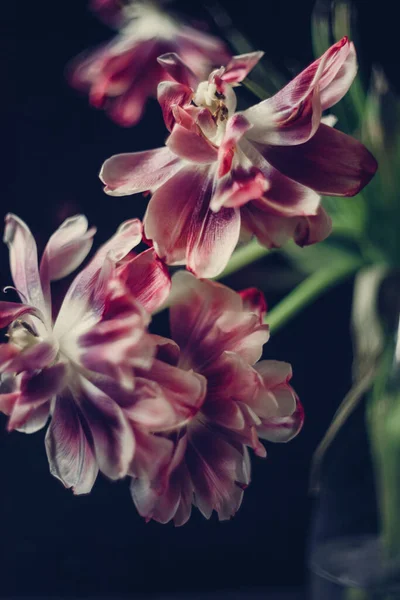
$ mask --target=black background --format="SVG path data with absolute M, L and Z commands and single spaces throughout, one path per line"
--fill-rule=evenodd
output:
M 310 458 L 336 407 L 350 385 L 351 349 L 348 327 L 352 286 L 350 280 L 317 301 L 268 343 L 264 357 L 291 361 L 295 374 L 293 382 L 306 408 L 306 422 L 301 435 L 287 446 L 268 445 L 268 460 L 255 459 L 252 485 L 246 492 L 242 508 L 231 522 L 219 523 L 214 516 L 208 523 L 195 510 L 189 524 L 180 529 L 145 522 L 136 514 L 125 481 L 112 484 L 100 476 L 90 496 L 76 498 L 49 474 L 41 431 L 31 436 L 4 433 L 5 418 L 1 420 L 0 447 L 0 595 L 148 595 L 166 592 L 301 586 L 307 581 L 305 566 L 312 505 L 307 489 Z M 104 196 L 97 175 L 103 160 L 117 152 L 142 150 L 162 145 L 166 134 L 156 101 L 151 102 L 141 123 L 133 129 L 120 129 L 101 112 L 88 107 L 87 99 L 69 88 L 64 75 L 65 64 L 81 51 L 108 39 L 114 34 L 88 11 L 85 0 L 2 1 L 1 13 L 4 30 L 1 43 L 2 67 L 2 140 L 1 213 L 13 211 L 28 222 L 42 248 L 48 236 L 67 215 L 83 212 L 98 229 L 97 243 L 108 238 L 123 219 L 143 216 L 146 201 L 140 197 L 115 199 Z M 302 67 L 312 59 L 310 28 L 311 0 L 226 2 L 223 3 L 238 27 L 280 68 Z M 398 17 L 391 13 L 392 2 L 358 2 L 362 57 L 367 68 L 372 60 L 383 63 L 395 86 L 399 55 L 394 49 Z M 269 290 L 268 301 L 272 306 L 283 292 L 286 284 L 279 285 L 282 261 L 275 256 L 232 277 L 227 283 L 238 289 L 255 284 Z M 6 248 L 0 248 L 0 286 L 10 284 Z M 181 2 L 186 11 L 202 16 L 199 6 Z M 165 327 L 164 317 L 158 317 L 158 325 Z

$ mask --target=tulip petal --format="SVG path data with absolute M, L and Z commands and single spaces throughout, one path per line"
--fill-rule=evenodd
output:
M 310 188 L 323 195 L 340 196 L 354 196 L 368 183 L 376 172 L 377 166 L 376 160 L 361 143 L 349 136 L 328 126 L 321 124 L 313 137 L 307 142 L 298 146 L 272 147 L 259 148 L 263 155 L 275 168 L 288 177 Z
M 267 311 L 267 307 L 266 300 L 262 292 L 256 288 L 248 288 L 238 292 L 243 302 L 243 309 L 251 312 L 255 312 L 260 317 L 260 322 L 262 324 Z
M 208 209 L 201 228 L 199 223 L 197 234 L 191 235 L 189 239 L 187 257 L 187 268 L 198 277 L 209 278 L 215 277 L 223 271 L 232 255 L 239 239 L 240 227 L 240 214 L 238 209 L 223 207 L 216 213 Z M 201 221 L 202 212 L 197 215 L 198 221 Z
M 249 134 L 249 138 L 260 143 L 283 145 L 301 144 L 309 140 L 314 134 L 320 122 L 322 111 L 328 109 L 345 95 L 356 73 L 357 67 L 354 45 L 345 37 L 330 48 L 319 58 L 303 71 L 274 96 L 246 110 L 244 114 L 254 126 Z
M 249 73 L 265 54 L 261 51 L 256 51 L 232 57 L 225 68 L 225 72 L 222 76 L 223 80 L 228 83 L 239 83 L 245 79 Z
M 171 428 L 177 421 L 174 409 L 165 396 L 162 387 L 155 382 L 141 377 L 136 377 L 135 381 L 134 396 L 135 400 L 130 407 L 125 408 L 124 414 L 136 425 L 145 430 L 153 432 L 164 431 Z
M 192 479 L 194 488 L 195 503 L 206 519 L 210 519 L 213 509 L 217 512 L 220 520 L 230 519 L 239 509 L 243 495 L 243 490 L 249 483 L 249 476 L 244 467 L 244 458 L 243 453 L 247 452 L 244 448 L 238 449 L 214 432 L 210 432 L 204 427 L 198 427 L 190 436 L 190 441 L 186 455 L 186 463 Z
M 42 314 L 39 310 L 32 306 L 11 302 L 4 301 L 0 301 L 0 329 L 6 327 L 11 323 L 19 319 L 24 315 L 31 315 L 36 317 L 42 321 L 44 318 Z
M 67 391 L 56 400 L 51 422 L 46 435 L 46 450 L 51 474 L 57 478 L 68 488 L 72 488 L 75 494 L 88 494 L 92 488 L 98 473 L 98 468 L 95 458 L 93 443 L 87 424 L 72 395 Z
M 58 348 L 54 344 L 44 341 L 43 342 L 39 342 L 21 351 L 8 361 L 4 362 L 0 365 L 0 372 L 14 372 L 18 373 L 24 371 L 33 371 L 37 369 L 42 369 L 50 365 L 55 359 L 58 353 Z
M 269 182 L 258 168 L 252 167 L 248 170 L 238 167 L 233 169 L 223 177 L 217 180 L 217 184 L 212 197 L 210 205 L 211 210 L 216 211 L 220 210 L 221 206 L 233 208 L 237 208 L 242 206 L 250 201 L 261 197 L 266 193 L 270 186 Z
M 80 382 L 82 394 L 79 400 L 81 409 L 91 432 L 96 459 L 101 471 L 111 479 L 118 479 L 124 477 L 127 473 L 133 457 L 135 446 L 134 433 L 122 410 L 116 402 L 85 378 L 81 377 Z
M 106 307 L 99 322 L 86 329 L 75 339 L 80 351 L 79 360 L 89 370 L 104 374 L 115 379 L 124 387 L 133 388 L 133 382 L 134 376 L 133 367 L 149 368 L 155 349 L 151 338 L 147 335 L 146 328 L 149 322 L 149 316 L 142 307 L 131 295 L 121 281 L 114 279 L 109 284 L 109 289 L 106 299 Z
M 258 360 L 261 354 L 263 345 L 268 339 L 269 335 L 267 326 L 260 323 L 260 315 L 246 309 L 239 294 L 220 284 L 213 282 L 198 280 L 188 273 L 178 272 L 172 277 L 172 283 L 170 317 L 170 326 L 173 339 L 177 342 L 181 349 L 181 362 L 190 357 L 190 364 L 195 370 L 208 376 L 208 370 L 213 368 L 217 360 L 224 352 L 229 351 L 239 354 L 247 363 L 253 364 Z
M 278 147 L 267 146 L 263 146 L 259 144 L 250 143 L 246 140 L 241 140 L 241 148 L 251 162 L 262 174 L 270 186 L 265 191 L 262 197 L 254 198 L 259 206 L 264 208 L 268 212 L 275 215 L 290 217 L 294 216 L 313 215 L 317 213 L 320 202 L 319 195 L 309 187 L 298 182 L 296 178 L 291 178 L 282 173 L 286 172 L 278 167 L 272 166 L 269 161 L 269 151 L 274 152 Z M 290 152 L 294 147 L 283 146 L 278 148 L 283 150 L 288 149 Z M 304 144 L 297 148 L 304 148 Z
M 66 376 L 66 367 L 63 363 L 58 363 L 33 374 L 26 374 L 21 378 L 19 399 L 14 403 L 7 426 L 8 432 L 15 429 L 29 433 L 38 430 L 40 424 L 45 425 L 49 414 L 50 405 L 49 401 L 63 388 Z M 42 410 L 38 410 L 43 404 L 47 404 Z
M 171 279 L 167 268 L 163 262 L 157 256 L 153 248 L 149 249 L 126 261 L 117 270 L 117 277 L 123 281 L 132 295 L 145 309 L 150 314 L 157 310 L 165 301 L 169 294 L 171 286 Z
M 158 57 L 157 61 L 163 68 L 176 82 L 192 88 L 195 87 L 198 82 L 198 78 L 183 60 L 175 53 L 168 53 Z
M 23 424 L 17 427 L 16 426 L 16 431 L 28 434 L 35 433 L 39 431 L 45 427 L 50 416 L 50 402 L 45 402 L 34 409 L 30 412 L 28 417 L 24 420 Z
M 290 239 L 294 237 L 295 231 L 299 220 L 307 217 L 300 217 L 299 219 L 295 217 L 288 218 L 271 214 L 261 203 L 251 202 L 241 207 L 241 223 L 244 230 L 256 236 L 259 242 L 263 245 L 269 248 L 278 248 L 284 245 Z
M 263 380 L 265 387 L 269 389 L 281 384 L 290 381 L 292 374 L 292 368 L 290 364 L 282 361 L 270 360 L 265 360 L 258 363 L 255 368 L 260 374 Z
M 10 257 L 10 267 L 13 281 L 22 301 L 34 307 L 43 313 L 43 315 L 49 315 L 43 294 L 39 273 L 37 251 L 36 243 L 32 234 L 26 224 L 14 214 L 8 213 L 5 218 L 4 242 L 8 245 Z
M 200 130 L 197 132 L 187 129 L 176 123 L 171 134 L 166 142 L 167 147 L 176 155 L 185 160 L 196 163 L 212 163 L 217 160 L 218 154 L 217 148 L 210 143 L 203 135 L 202 137 Z
M 157 91 L 157 95 L 158 101 L 161 107 L 164 120 L 166 127 L 171 132 L 175 122 L 173 111 L 174 107 L 178 106 L 182 106 L 189 103 L 193 94 L 193 90 L 189 87 L 180 83 L 166 81 L 162 81 L 158 86 Z
M 183 435 L 174 447 L 172 446 L 168 456 L 168 448 L 161 447 L 161 462 L 159 454 L 155 459 L 159 466 L 155 473 L 151 476 L 142 470 L 141 476 L 133 478 L 131 484 L 131 492 L 132 498 L 140 515 L 145 517 L 147 521 L 153 519 L 161 523 L 166 523 L 175 517 L 179 511 L 178 523 L 182 524 L 189 518 L 191 510 L 191 503 L 193 496 L 193 488 L 188 471 L 183 459 L 187 443 L 187 436 Z M 159 441 L 155 450 L 159 450 Z
M 329 48 L 323 56 L 327 55 L 329 59 L 326 63 L 325 69 L 319 82 L 320 94 L 322 109 L 324 111 L 330 108 L 342 99 L 349 89 L 356 75 L 358 66 L 355 48 L 353 43 L 349 41 L 347 37 L 345 37 Z M 323 58 L 318 59 L 322 62 Z M 313 67 L 311 64 L 309 69 Z
M 54 327 L 54 332 L 58 339 L 78 325 L 84 325 L 84 317 L 89 320 L 99 318 L 105 306 L 109 281 L 112 276 L 115 263 L 123 259 L 134 247 L 140 243 L 142 236 L 142 225 L 138 219 L 132 219 L 121 224 L 117 231 L 96 253 L 90 262 L 74 279 L 65 296 Z
M 76 215 L 65 220 L 57 230 L 51 237 L 44 251 L 40 266 L 40 273 L 42 281 L 44 274 L 49 281 L 55 281 L 67 276 L 75 270 L 83 261 L 90 251 L 93 241 L 93 237 L 96 231 L 94 227 L 88 230 L 88 222 L 85 216 L 81 215 Z
M 129 195 L 150 190 L 156 190 L 176 172 L 182 167 L 181 163 L 177 157 L 173 154 L 169 148 L 161 148 L 143 152 L 120 154 L 112 157 L 105 161 L 100 172 L 99 177 L 105 185 L 104 191 L 109 195 L 118 196 Z
M 312 137 L 320 124 L 322 112 L 318 87 L 314 88 L 302 99 L 291 101 L 285 97 L 286 87 L 276 95 L 249 109 L 244 113 L 253 126 L 252 130 L 248 133 L 248 138 L 259 143 L 275 145 L 295 145 L 302 144 Z
M 173 412 L 170 416 L 170 421 L 165 423 L 161 429 L 169 429 L 195 416 L 202 405 L 205 397 L 207 385 L 206 379 L 201 375 L 192 371 L 187 371 L 169 364 L 165 363 L 155 358 L 148 373 L 142 372 L 139 374 L 150 381 L 157 383 L 161 390 L 163 395 Z
M 258 435 L 263 439 L 277 443 L 287 442 L 294 438 L 300 431 L 303 425 L 304 419 L 304 412 L 301 403 L 296 396 L 296 407 L 294 412 L 290 416 L 282 417 L 274 417 L 263 421 L 262 425 L 257 428 Z
M 322 206 L 320 206 L 315 216 L 301 217 L 299 218 L 294 235 L 295 242 L 300 246 L 305 246 L 320 242 L 327 238 L 330 234 L 332 229 L 332 219 Z
M 240 221 L 239 213 L 233 209 L 221 209 L 216 215 L 209 210 L 212 182 L 207 167 L 185 166 L 154 194 L 150 202 L 144 220 L 146 238 L 153 240 L 156 253 L 168 264 L 187 264 L 188 268 L 199 276 L 212 277 L 221 272 L 230 258 L 239 237 Z
M 252 126 L 250 122 L 246 119 L 244 115 L 239 113 L 234 115 L 228 120 L 225 133 L 218 151 L 218 159 L 219 163 L 218 168 L 218 177 L 221 177 L 229 172 L 231 168 L 233 159 L 235 155 L 236 147 L 239 141 L 243 136 Z

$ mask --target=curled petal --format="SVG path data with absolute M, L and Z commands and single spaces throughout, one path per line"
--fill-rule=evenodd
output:
M 356 73 L 357 68 L 354 47 L 347 38 L 343 38 L 326 51 L 324 55 L 318 59 L 302 72 L 274 96 L 245 111 L 245 115 L 254 126 L 249 134 L 250 138 L 261 143 L 284 145 L 291 145 L 302 144 L 312 138 L 320 123 L 322 111 L 327 109 L 340 100 L 347 91 Z
M 252 124 L 253 128 L 248 135 L 249 139 L 265 144 L 280 145 L 295 145 L 302 144 L 312 137 L 320 124 L 322 112 L 318 88 L 312 88 L 310 92 L 301 99 L 290 100 L 285 97 L 285 87 L 278 94 L 245 111 L 245 115 Z
M 178 362 L 180 354 L 180 350 L 178 345 L 174 341 L 154 334 L 150 334 L 156 346 L 156 358 L 163 362 L 171 365 L 176 366 Z
M 262 152 L 264 156 L 275 168 L 288 177 L 324 195 L 341 196 L 354 196 L 367 185 L 377 170 L 377 162 L 364 145 L 346 134 L 325 125 L 321 124 L 316 133 L 309 141 L 298 146 L 272 147 L 265 146 Z
M 81 264 L 88 254 L 92 246 L 93 241 L 93 237 L 96 231 L 94 227 L 88 229 L 88 222 L 85 216 L 81 215 L 68 218 L 51 237 L 45 249 L 40 266 L 40 274 L 43 281 L 44 275 L 48 281 L 55 281 L 67 276 L 72 272 Z
M 349 41 L 347 37 L 344 37 L 328 49 L 325 53 L 319 60 L 323 63 L 324 57 L 328 57 L 325 66 L 324 71 L 319 82 L 322 110 L 326 110 L 341 100 L 347 92 L 351 85 L 356 75 L 358 66 L 355 48 L 353 43 Z M 315 68 L 315 62 L 308 68 L 310 69 Z
M 332 219 L 322 206 L 320 206 L 315 216 L 301 217 L 299 219 L 294 234 L 294 241 L 300 246 L 307 246 L 322 241 L 328 237 L 332 229 Z
M 263 293 L 259 290 L 255 288 L 247 288 L 247 289 L 240 291 L 239 294 L 242 298 L 244 310 L 254 312 L 259 315 L 260 323 L 262 323 L 264 319 L 265 315 L 267 311 L 267 305 L 265 297 Z
M 22 424 L 16 428 L 17 431 L 22 432 L 28 434 L 34 433 L 40 430 L 45 427 L 50 416 L 50 402 L 45 402 L 36 408 L 32 410 Z
M 173 154 L 169 148 L 161 148 L 143 152 L 122 154 L 116 155 L 106 160 L 102 167 L 99 177 L 105 185 L 104 191 L 109 195 L 120 196 L 129 195 L 150 190 L 156 190 L 176 172 L 182 166 L 178 158 Z
M 220 210 L 221 206 L 228 208 L 237 208 L 242 206 L 252 200 L 262 197 L 268 191 L 270 184 L 261 171 L 256 166 L 246 170 L 241 167 L 234 168 L 222 178 L 218 180 L 210 205 L 211 210 L 216 211 Z
M 16 320 L 25 315 L 31 315 L 36 317 L 42 321 L 44 318 L 42 314 L 39 310 L 32 306 L 12 302 L 0 301 L 0 328 L 6 327 L 11 323 Z
M 123 263 L 117 270 L 117 277 L 123 281 L 129 291 L 133 296 L 145 309 L 150 314 L 159 308 L 165 301 L 169 294 L 171 286 L 171 281 L 168 270 L 164 263 L 158 258 L 153 248 L 151 248 L 130 259 Z
M 29 229 L 25 223 L 14 214 L 8 213 L 5 218 L 4 242 L 8 245 L 10 256 L 10 268 L 14 284 L 21 298 L 22 302 L 26 302 L 40 311 L 46 316 L 48 312 L 43 293 L 39 273 L 37 251 L 36 243 Z
M 49 462 L 51 474 L 60 480 L 68 488 L 72 488 L 75 494 L 88 494 L 92 488 L 98 473 L 98 468 L 94 454 L 93 441 L 84 418 L 70 393 L 66 391 L 63 395 L 56 400 L 51 422 L 47 432 L 45 441 L 47 455 Z
M 302 426 L 304 417 L 302 407 L 296 394 L 289 384 L 292 374 L 292 370 L 290 364 L 279 361 L 266 360 L 259 363 L 255 368 L 263 380 L 263 385 L 258 394 L 254 396 L 250 405 L 263 422 L 257 427 L 257 432 L 260 437 L 269 441 L 282 442 L 288 441 L 297 435 Z
M 249 53 L 235 56 L 233 56 L 230 60 L 225 68 L 225 72 L 222 76 L 223 80 L 228 83 L 239 83 L 245 79 L 249 73 L 251 71 L 264 55 L 264 52 L 258 51 Z
M 292 368 L 290 364 L 282 361 L 266 360 L 257 364 L 256 369 L 262 377 L 264 385 L 268 390 L 280 384 L 289 382 L 292 376 Z
M 193 72 L 176 53 L 168 53 L 158 57 L 157 61 L 170 76 L 177 82 L 191 88 L 195 87 L 199 80 Z
M 258 435 L 263 439 L 277 443 L 287 442 L 294 438 L 300 431 L 303 425 L 304 419 L 304 411 L 299 399 L 295 395 L 296 407 L 293 413 L 289 416 L 273 417 L 263 420 L 262 425 L 257 428 Z M 287 394 L 287 389 L 285 388 L 284 393 Z M 275 394 L 278 396 L 279 389 Z
M 236 149 L 236 145 L 243 136 L 251 127 L 251 125 L 247 119 L 241 114 L 236 114 L 228 120 L 225 134 L 218 150 L 218 159 L 219 163 L 218 168 L 218 177 L 221 177 L 229 172 L 231 168 Z
M 167 129 L 171 132 L 175 121 L 173 111 L 174 107 L 178 106 L 182 106 L 189 103 L 193 94 L 193 90 L 189 87 L 180 83 L 166 81 L 162 81 L 158 86 L 157 93 L 157 97 L 162 110 L 163 116 Z

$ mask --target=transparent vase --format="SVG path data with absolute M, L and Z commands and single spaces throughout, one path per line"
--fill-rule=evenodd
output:
M 310 544 L 311 600 L 400 600 L 400 340 L 399 327 L 400 305 L 400 277 L 398 272 L 382 272 L 380 277 L 366 277 L 355 295 L 353 310 L 353 329 L 356 369 L 355 388 L 369 368 L 369 383 L 362 394 L 352 396 L 353 404 L 340 428 L 324 456 L 319 479 L 319 493 L 315 503 L 312 539 Z

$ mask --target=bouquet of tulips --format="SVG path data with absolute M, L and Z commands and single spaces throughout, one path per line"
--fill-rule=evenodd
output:
M 166 3 L 141 0 L 92 0 L 92 9 L 118 32 L 111 42 L 72 60 L 67 72 L 72 85 L 88 93 L 92 106 L 103 108 L 118 125 L 133 126 L 143 117 L 148 99 L 157 98 L 168 134 L 164 148 L 114 155 L 101 166 L 100 175 L 107 196 L 132 196 L 132 219 L 121 224 L 117 232 L 81 267 L 91 250 L 96 231 L 82 214 L 68 218 L 51 236 L 39 262 L 35 240 L 27 225 L 13 213 L 6 216 L 4 239 L 9 248 L 13 287 L 21 302 L 0 301 L 0 326 L 7 329 L 8 342 L 0 345 L 0 410 L 8 416 L 8 429 L 31 433 L 47 426 L 45 445 L 51 473 L 76 494 L 89 494 L 100 471 L 111 480 L 129 477 L 132 500 L 143 518 L 183 525 L 190 517 L 193 505 L 208 519 L 214 510 L 222 521 L 234 516 L 251 481 L 251 452 L 266 457 L 265 442 L 288 442 L 301 431 L 304 415 L 299 398 L 290 383 L 293 368 L 286 362 L 260 359 L 269 335 L 319 294 L 343 278 L 384 257 L 397 257 L 396 235 L 383 247 L 376 236 L 375 211 L 383 210 L 377 191 L 384 177 L 378 177 L 360 194 L 375 175 L 378 164 L 370 150 L 385 163 L 384 134 L 376 115 L 386 87 L 378 73 L 367 96 L 363 93 L 357 75 L 357 57 L 341 2 L 335 32 L 325 31 L 317 9 L 314 34 L 318 58 L 280 89 L 272 89 L 277 78 L 266 72 L 264 53 L 247 46 L 239 36 L 222 40 L 189 24 Z M 305 274 L 305 279 L 269 314 L 263 294 L 253 287 L 237 292 L 215 281 L 279 247 Z M 57 311 L 52 308 L 51 285 L 79 269 Z M 148 328 L 153 314 L 169 309 L 170 337 L 162 337 Z M 143 223 L 135 218 L 135 193 L 150 196 Z M 243 86 L 257 95 L 253 105 L 241 109 Z M 149 248 L 139 254 L 133 251 L 143 240 Z M 329 242 L 352 238 L 353 245 Z M 349 105 L 340 102 L 348 92 Z M 352 204 L 345 198 L 359 194 Z

